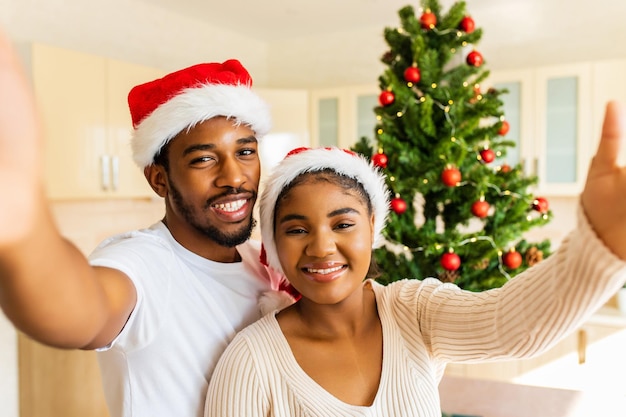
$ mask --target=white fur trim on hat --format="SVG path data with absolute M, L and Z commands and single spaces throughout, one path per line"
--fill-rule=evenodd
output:
M 347 152 L 337 148 L 318 148 L 305 150 L 288 156 L 275 167 L 264 185 L 264 189 L 260 201 L 261 236 L 266 253 L 267 262 L 271 268 L 283 274 L 278 256 L 274 236 L 274 222 L 276 202 L 282 190 L 303 173 L 331 169 L 336 172 L 354 179 L 362 184 L 370 199 L 375 220 L 374 229 L 373 249 L 383 244 L 382 231 L 386 223 L 389 210 L 389 192 L 385 182 L 385 177 L 377 167 L 360 155 Z
M 184 130 L 189 129 L 197 124 L 217 116 L 224 116 L 244 125 L 248 125 L 255 133 L 259 140 L 271 130 L 271 116 L 268 104 L 256 94 L 246 85 L 209 84 L 186 89 L 158 107 L 135 128 L 131 142 L 134 161 L 142 168 L 151 164 L 154 157 L 164 145 L 175 136 Z

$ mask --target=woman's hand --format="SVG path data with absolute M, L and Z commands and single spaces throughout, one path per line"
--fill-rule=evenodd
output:
M 591 162 L 584 190 L 581 197 L 582 204 L 589 221 L 595 231 L 609 249 L 622 259 L 626 261 L 626 167 L 618 165 L 617 160 L 619 155 L 620 147 L 624 147 L 626 120 L 625 108 L 616 102 L 612 101 L 606 105 L 605 116 L 601 136 L 597 151 Z

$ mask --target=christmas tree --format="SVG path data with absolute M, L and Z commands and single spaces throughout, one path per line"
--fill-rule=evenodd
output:
M 379 105 L 374 110 L 377 120 L 374 139 L 362 138 L 352 149 L 371 159 L 385 173 L 392 196 L 390 217 L 384 235 L 387 242 L 373 253 L 383 275 L 378 279 L 384 284 L 398 279 L 436 277 L 446 282 L 454 282 L 462 288 L 477 291 L 497 287 L 550 254 L 550 242 L 529 243 L 523 236 L 526 231 L 549 222 L 552 216 L 547 199 L 531 194 L 538 178 L 525 175 L 519 163 L 506 164 L 506 151 L 516 144 L 505 136 L 509 129 L 500 96 L 508 91 L 492 88 L 481 92 L 480 84 L 489 76 L 483 57 L 476 47 L 483 33 L 466 10 L 465 1 L 456 2 L 445 14 L 437 0 L 424 0 L 417 16 L 411 4 L 399 10 L 400 27 L 384 29 L 384 37 L 390 49 L 381 58 L 386 67 L 379 79 Z

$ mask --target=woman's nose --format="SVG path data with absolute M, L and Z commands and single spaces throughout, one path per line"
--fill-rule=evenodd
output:
M 331 254 L 335 252 L 336 248 L 335 242 L 332 236 L 332 232 L 325 230 L 321 230 L 315 232 L 310 235 L 310 240 L 308 243 L 306 250 L 306 254 L 313 257 L 322 258 Z

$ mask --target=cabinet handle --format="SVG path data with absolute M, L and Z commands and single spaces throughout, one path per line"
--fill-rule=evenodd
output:
M 117 156 L 113 156 L 112 158 L 111 156 L 112 177 L 112 188 L 115 192 L 116 191 L 118 190 L 119 182 L 119 157 Z
M 587 333 L 586 331 L 582 329 L 578 331 L 578 363 L 582 365 L 586 362 L 586 353 L 587 337 Z
M 103 190 L 108 190 L 110 186 L 110 159 L 109 155 L 103 155 L 100 157 L 101 165 L 101 185 Z

